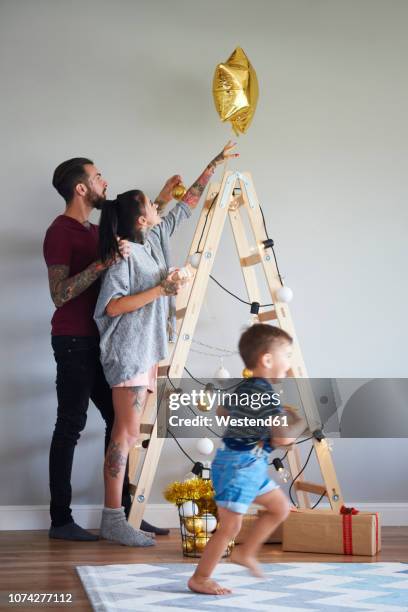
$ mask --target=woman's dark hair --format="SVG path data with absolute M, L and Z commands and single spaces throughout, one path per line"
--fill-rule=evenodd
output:
M 145 213 L 145 196 L 143 192 L 139 190 L 131 190 L 117 196 L 116 200 L 108 200 L 103 204 L 99 226 L 99 243 L 100 255 L 102 262 L 106 262 L 116 256 L 121 256 L 118 245 L 117 236 L 121 238 L 136 242 L 138 237 L 136 227 L 136 222 L 139 217 Z

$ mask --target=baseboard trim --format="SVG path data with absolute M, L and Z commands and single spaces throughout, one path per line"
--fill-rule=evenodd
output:
M 50 523 L 48 506 L 0 506 L 0 530 L 39 530 L 48 529 Z M 355 507 L 362 511 L 380 512 L 383 526 L 408 526 L 408 502 L 396 503 L 363 503 L 355 502 L 346 505 Z M 173 528 L 180 526 L 176 506 L 164 503 L 147 505 L 145 515 L 146 520 L 158 526 Z M 97 505 L 76 505 L 72 507 L 74 517 L 77 523 L 88 529 L 95 529 L 99 528 L 102 507 Z M 328 504 L 321 504 L 321 508 L 327 508 Z
M 9 530 L 39 530 L 48 529 L 50 525 L 49 506 L 0 506 L 0 531 Z M 145 514 L 145 519 L 155 525 L 170 528 L 179 526 L 179 522 L 177 510 L 175 506 L 168 504 L 149 504 L 146 509 Z M 98 529 L 100 525 L 102 506 L 96 505 L 73 505 L 72 508 L 74 519 L 78 524 L 87 529 Z

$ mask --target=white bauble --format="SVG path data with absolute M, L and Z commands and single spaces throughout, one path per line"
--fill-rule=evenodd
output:
M 197 515 L 198 515 L 199 511 L 197 504 L 192 501 L 187 501 L 182 504 L 181 504 L 179 512 L 181 517 L 191 517 Z
M 211 439 L 207 438 L 202 438 L 197 441 L 196 448 L 199 453 L 203 455 L 209 455 L 213 452 L 214 448 L 214 445 Z
M 293 299 L 293 292 L 290 288 L 286 286 L 281 286 L 277 291 L 276 295 L 279 302 L 288 303 Z
M 189 535 L 189 534 L 185 527 L 183 523 L 182 523 L 180 528 L 181 530 L 181 534 L 186 537 Z
M 193 268 L 197 269 L 199 266 L 201 258 L 201 253 L 193 253 L 189 258 L 189 262 Z
M 216 529 L 217 525 L 217 521 L 216 517 L 209 513 L 205 514 L 203 514 L 201 518 L 205 525 L 205 529 L 206 533 L 211 533 Z

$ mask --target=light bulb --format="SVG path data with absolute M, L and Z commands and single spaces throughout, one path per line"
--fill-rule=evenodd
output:
M 285 303 L 288 303 L 292 301 L 293 297 L 293 291 L 287 286 L 283 286 L 278 289 L 276 293 L 277 301 Z
M 207 438 L 203 438 L 198 440 L 196 444 L 196 448 L 199 453 L 203 455 L 209 455 L 213 452 L 214 448 L 214 444 L 211 439 Z
M 214 374 L 214 378 L 219 379 L 224 379 L 232 377 L 228 370 L 224 367 L 223 363 L 223 359 L 221 357 L 220 362 L 220 366 L 216 371 Z
M 196 252 L 189 257 L 189 262 L 192 267 L 196 269 L 198 268 L 200 263 L 201 257 L 201 253 L 197 252 Z
M 286 468 L 282 468 L 278 470 L 278 472 L 279 478 L 285 483 L 287 483 L 291 476 L 289 472 Z

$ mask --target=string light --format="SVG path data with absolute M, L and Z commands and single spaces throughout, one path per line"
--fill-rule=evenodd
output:
M 285 468 L 281 459 L 279 458 L 274 458 L 272 462 L 280 478 L 284 483 L 288 482 L 290 475 L 289 471 Z

